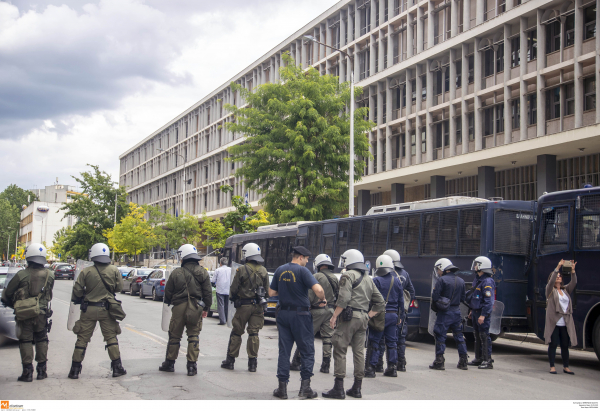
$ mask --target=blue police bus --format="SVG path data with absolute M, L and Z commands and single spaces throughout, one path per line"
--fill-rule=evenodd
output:
M 539 338 L 543 339 L 545 323 L 546 298 L 545 289 L 549 276 L 561 259 L 576 261 L 577 285 L 572 299 L 573 309 L 573 317 L 577 335 L 578 348 L 588 349 L 592 347 L 600 360 L 600 188 L 585 189 L 556 192 L 544 195 L 538 199 L 536 214 L 536 230 L 532 240 L 534 258 L 532 264 L 530 275 L 531 280 L 528 289 L 528 313 L 532 325 L 532 329 Z M 571 275 L 569 269 L 563 269 L 564 282 L 568 284 Z
M 492 201 L 469 198 L 452 202 L 453 196 L 442 199 L 430 200 L 372 209 L 367 216 L 344 218 L 315 222 L 303 222 L 264 227 L 255 233 L 234 235 L 226 241 L 225 254 L 231 261 L 240 262 L 241 249 L 247 242 L 255 242 L 264 250 L 263 256 L 267 270 L 272 272 L 280 265 L 288 261 L 291 247 L 295 245 L 303 245 L 311 251 L 313 257 L 307 266 L 311 270 L 314 257 L 322 252 L 328 254 L 336 266 L 340 256 L 345 250 L 353 248 L 362 251 L 368 266 L 387 249 L 396 249 L 402 256 L 402 263 L 411 277 L 416 293 L 416 298 L 408 312 L 409 339 L 416 339 L 427 332 L 432 272 L 435 261 L 442 257 L 450 258 L 455 265 L 464 269 L 464 278 L 469 288 L 474 276 L 469 270 L 473 259 L 480 255 L 488 256 L 496 269 L 496 298 L 506 304 L 502 322 L 502 331 L 526 332 L 530 327 L 527 315 L 526 298 L 528 283 L 527 271 L 531 261 L 530 248 L 533 225 L 534 203 L 522 201 Z

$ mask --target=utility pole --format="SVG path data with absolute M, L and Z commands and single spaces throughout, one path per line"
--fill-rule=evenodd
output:
M 10 259 L 10 255 L 9 257 L 10 249 L 9 243 L 10 241 L 10 232 L 7 237 L 7 248 L 6 253 L 7 251 L 6 260 L 9 261 Z M 10 230 L 13 228 L 9 227 L 8 226 L 8 230 Z
M 117 202 L 118 190 L 115 194 L 115 202 L 114 217 L 113 234 L 114 236 L 114 226 L 116 226 L 117 210 Z M 115 253 L 114 246 L 113 244 L 112 256 L 113 264 L 115 260 Z

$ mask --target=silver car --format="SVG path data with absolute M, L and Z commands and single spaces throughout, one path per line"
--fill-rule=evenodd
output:
M 136 268 L 131 270 L 123 280 L 123 289 L 121 293 L 129 292 L 131 296 L 135 296 L 139 292 L 141 284 L 154 270 L 155 269 L 143 268 Z
M 13 309 L 0 305 L 0 346 L 3 342 L 3 340 L 8 339 L 17 340 L 16 331 L 16 324 Z M 14 275 L 14 269 L 10 276 L 8 276 L 9 267 L 0 267 L 0 293 L 4 291 L 4 289 L 8 284 Z

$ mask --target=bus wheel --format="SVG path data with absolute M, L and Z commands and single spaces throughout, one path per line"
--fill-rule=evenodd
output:
M 592 338 L 594 347 L 594 350 L 598 359 L 600 360 L 600 317 L 598 317 L 595 322 L 595 324 L 593 330 Z

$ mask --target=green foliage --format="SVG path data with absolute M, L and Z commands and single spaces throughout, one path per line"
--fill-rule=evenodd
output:
M 65 262 L 70 255 L 66 246 L 67 240 L 72 234 L 73 229 L 70 227 L 63 227 L 54 233 L 53 246 L 49 250 L 55 257 L 57 261 Z
M 145 218 L 146 212 L 144 208 L 133 203 L 129 203 L 129 214 L 111 229 L 104 230 L 104 234 L 108 241 L 108 246 L 117 253 L 124 253 L 130 256 L 134 256 L 134 261 L 137 261 L 137 256 L 142 253 L 148 250 L 155 244 L 157 239 L 152 226 Z
M 232 204 L 235 210 L 229 212 L 220 220 L 207 217 L 204 212 L 203 219 L 202 233 L 206 236 L 206 240 L 202 241 L 204 246 L 211 246 L 214 250 L 224 248 L 226 239 L 237 232 L 254 232 L 260 226 L 269 224 L 269 214 L 260 209 L 257 214 L 251 215 L 253 211 L 252 207 L 248 204 L 246 204 L 243 198 L 239 196 L 232 196 Z M 220 188 L 223 193 L 227 193 L 233 191 L 232 187 L 228 185 L 223 185 Z
M 338 77 L 328 75 L 322 76 L 312 67 L 305 71 L 298 67 L 290 56 L 285 54 L 286 67 L 280 69 L 282 82 L 261 85 L 253 93 L 234 83 L 230 84 L 234 91 L 240 91 L 248 106 L 241 108 L 231 105 L 225 107 L 235 115 L 237 122 L 226 123 L 229 130 L 247 136 L 246 143 L 229 148 L 229 161 L 240 161 L 242 165 L 235 174 L 244 178 L 246 186 L 265 196 L 260 201 L 267 212 L 274 217 L 275 222 L 284 222 L 306 220 L 320 220 L 334 217 L 347 210 L 350 127 L 350 119 L 346 107 L 350 100 L 350 87 L 348 83 L 339 84 Z M 376 125 L 363 119 L 368 115 L 368 108 L 358 108 L 355 112 L 355 153 L 359 158 L 355 163 L 355 181 L 360 180 L 366 163 L 360 159 L 370 157 L 368 139 L 365 133 Z M 362 89 L 357 87 L 354 92 L 358 96 L 362 94 Z
M 14 184 L 10 184 L 0 195 L 0 259 L 3 255 L 7 258 L 14 254 L 16 237 L 20 226 L 22 206 L 27 206 L 32 202 L 37 200 L 37 196 L 31 191 L 22 189 Z M 8 240 L 10 237 L 10 246 L 7 251 Z
M 185 243 L 196 244 L 200 241 L 201 237 L 200 225 L 197 218 L 188 213 L 180 214 L 178 218 L 168 212 L 164 213 L 160 211 L 159 207 L 153 206 L 144 206 L 148 220 L 153 228 L 154 235 L 156 236 L 156 245 L 166 248 L 167 244 L 171 248 L 178 248 Z

